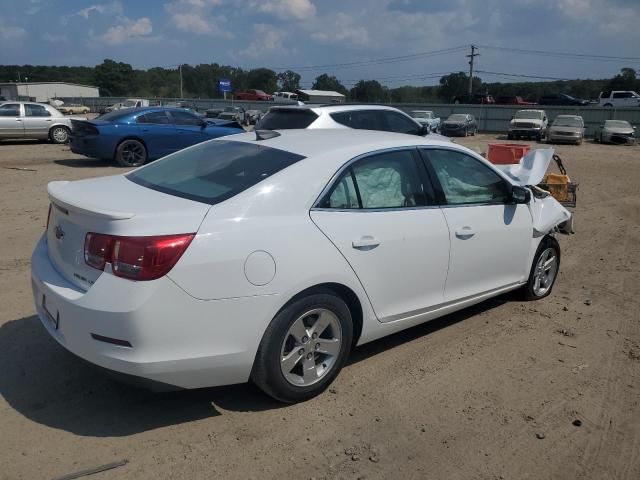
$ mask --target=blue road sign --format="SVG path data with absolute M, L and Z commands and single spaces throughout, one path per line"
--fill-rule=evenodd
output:
M 228 79 L 224 78 L 220 78 L 219 81 L 219 91 L 222 92 L 231 92 L 232 90 L 231 85 L 231 81 Z

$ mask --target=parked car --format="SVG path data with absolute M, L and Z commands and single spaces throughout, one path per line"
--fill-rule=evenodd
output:
M 230 120 L 234 120 L 241 124 L 245 124 L 245 109 L 242 107 L 233 107 L 229 106 L 224 108 L 222 112 L 216 117 L 220 119 Z
M 583 142 L 585 128 L 583 119 L 581 116 L 571 115 L 558 115 L 547 129 L 546 137 L 548 143 L 574 143 L 579 145 Z
M 272 96 L 268 94 L 261 90 L 251 89 L 246 90 L 241 90 L 234 93 L 234 99 L 238 100 L 255 101 L 267 101 L 272 100 Z
M 161 107 L 148 107 L 144 108 L 132 108 L 115 111 L 92 120 L 81 121 L 73 119 L 70 145 L 72 152 L 89 157 L 115 161 L 120 166 L 133 167 L 142 165 L 148 161 L 162 157 L 195 144 L 214 138 L 245 132 L 241 129 L 217 126 L 184 109 Z
M 122 102 L 119 102 L 112 105 L 99 110 L 100 114 L 108 113 L 114 111 L 120 110 L 126 108 L 140 108 L 149 106 L 149 100 L 145 99 L 127 99 Z
M 198 106 L 193 103 L 185 101 L 176 101 L 178 102 L 169 103 L 164 105 L 165 107 L 176 108 L 181 108 L 193 111 L 194 112 L 198 113 L 199 111 Z
M 281 106 L 271 107 L 267 113 L 256 125 L 256 129 L 278 130 L 291 129 L 342 129 L 346 128 L 385 131 L 423 136 L 429 133 L 428 127 L 423 126 L 402 111 L 392 107 L 376 105 L 333 105 L 313 106 L 306 105 L 302 106 Z
M 123 175 L 49 183 L 47 189 L 51 204 L 47 226 L 31 257 L 31 281 L 36 310 L 44 329 L 63 347 L 86 361 L 160 387 L 198 388 L 249 381 L 282 402 L 302 401 L 319 394 L 334 381 L 354 347 L 516 289 L 524 299 L 537 300 L 550 295 L 558 274 L 561 255 L 554 231 L 566 232 L 572 215 L 551 196 L 534 196 L 526 183 L 536 184 L 540 179 L 507 175 L 470 149 L 446 141 L 382 132 L 325 129 L 316 130 L 249 133 L 203 143 Z
M 640 106 L 640 95 L 634 91 L 606 91 L 599 94 L 598 105 L 602 107 L 612 107 L 623 108 L 636 107 Z
M 288 92 L 275 92 L 273 95 L 273 101 L 277 103 L 287 103 L 298 104 L 299 98 L 296 93 Z
M 224 110 L 224 108 L 210 108 L 205 111 L 205 117 L 210 118 L 218 118 L 218 117 Z
M 452 114 L 441 124 L 440 131 L 441 134 L 447 136 L 462 136 L 475 135 L 478 130 L 477 122 L 474 116 L 470 114 Z
M 415 110 L 411 112 L 411 117 L 415 120 L 422 125 L 428 125 L 430 132 L 437 132 L 440 128 L 441 120 L 439 117 L 435 117 L 434 113 L 432 111 L 422 110 Z
M 590 104 L 589 100 L 575 98 L 569 95 L 565 94 L 549 94 L 543 96 L 539 99 L 538 104 L 543 105 L 570 106 L 586 106 Z
M 75 114 L 87 114 L 90 112 L 90 108 L 86 106 L 78 104 L 64 104 L 56 108 L 57 110 L 64 114 L 72 115 Z
M 536 105 L 536 102 L 532 102 L 524 100 L 522 96 L 501 96 L 496 98 L 496 104 L 503 105 L 516 105 L 527 106 Z
M 509 125 L 508 139 L 518 139 L 522 137 L 531 139 L 534 138 L 539 141 L 545 137 L 548 124 L 548 119 L 545 110 L 524 109 L 517 112 L 512 118 Z
M 633 144 L 636 142 L 636 127 L 632 126 L 628 121 L 622 120 L 606 120 L 595 129 L 594 140 L 602 143 Z
M 264 113 L 260 110 L 246 110 L 244 114 L 244 124 L 248 126 L 249 125 L 254 125 L 262 118 L 263 114 Z
M 463 95 L 460 95 L 454 98 L 454 102 L 452 103 L 459 104 L 496 104 L 494 99 L 491 95 L 485 94 L 474 94 L 470 96 L 467 94 Z
M 31 102 L 11 102 L 0 103 L 0 139 L 31 139 L 48 140 L 53 143 L 64 144 L 68 142 L 71 129 L 71 119 L 67 118 L 59 111 L 52 106 L 47 104 Z

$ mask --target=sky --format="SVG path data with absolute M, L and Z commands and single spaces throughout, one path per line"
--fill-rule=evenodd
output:
M 485 72 L 477 74 L 485 81 L 511 81 L 519 78 L 495 74 L 528 75 L 553 78 L 610 78 L 626 65 L 640 71 L 640 0 L 242 0 L 0 0 L 0 64 L 65 65 L 95 65 L 108 58 L 132 64 L 135 68 L 216 62 L 245 68 L 266 67 L 279 71 L 290 68 L 302 74 L 302 87 L 309 87 L 316 76 L 325 72 L 337 76 L 348 88 L 360 79 L 378 79 L 387 86 L 435 84 L 442 74 L 468 70 L 467 57 L 471 43 L 479 46 L 475 69 Z M 496 49 L 491 47 L 634 58 L 629 60 L 546 55 Z M 371 62 L 366 61 L 400 56 L 393 61 Z M 424 52 L 437 52 L 432 55 L 420 55 Z

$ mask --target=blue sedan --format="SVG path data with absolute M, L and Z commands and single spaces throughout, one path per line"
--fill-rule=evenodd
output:
M 160 107 L 120 109 L 90 120 L 72 120 L 72 131 L 70 139 L 70 149 L 75 153 L 94 158 L 114 160 L 121 166 L 134 167 L 142 165 L 149 160 L 157 159 L 187 147 L 210 139 L 245 132 L 235 122 L 225 126 L 212 123 L 185 109 Z

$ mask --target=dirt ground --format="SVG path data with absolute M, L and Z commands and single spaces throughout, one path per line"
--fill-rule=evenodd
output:
M 42 329 L 32 304 L 29 275 L 30 254 L 45 225 L 47 209 L 46 183 L 58 179 L 77 179 L 123 172 L 119 168 L 72 154 L 67 147 L 36 143 L 0 143 L 0 441 L 0 479 L 46 479 L 125 459 L 129 464 L 89 477 L 97 479 L 332 478 L 533 479 L 640 479 L 640 147 L 602 146 L 589 141 L 580 146 L 557 147 L 571 176 L 580 183 L 574 236 L 560 238 L 563 254 L 560 275 L 553 294 L 540 302 L 525 303 L 504 296 L 357 349 L 331 388 L 320 397 L 299 405 L 285 406 L 275 403 L 250 384 L 159 395 L 121 385 L 66 352 Z M 481 152 L 496 136 L 480 135 L 458 141 Z

